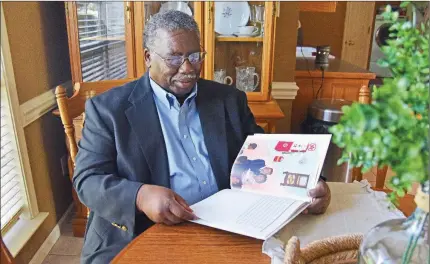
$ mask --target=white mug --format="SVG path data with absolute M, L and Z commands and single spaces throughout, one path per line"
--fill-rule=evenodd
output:
M 226 76 L 226 70 L 224 69 L 219 69 L 214 71 L 214 81 L 225 84 L 231 85 L 233 83 L 233 79 L 229 76 Z

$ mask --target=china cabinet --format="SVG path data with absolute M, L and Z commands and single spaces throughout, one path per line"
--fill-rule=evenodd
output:
M 151 16 L 161 11 L 172 9 L 179 10 L 193 16 L 199 27 L 201 34 L 201 46 L 208 52 L 202 66 L 201 77 L 229 84 L 232 89 L 240 89 L 246 92 L 250 109 L 253 113 L 258 124 L 268 133 L 275 133 L 275 122 L 285 116 L 276 102 L 270 95 L 273 72 L 273 61 L 276 19 L 279 10 L 277 2 L 191 2 L 173 2 L 141 1 L 119 2 L 78 1 L 65 3 L 70 59 L 73 83 L 79 82 L 97 84 L 107 80 L 130 80 L 141 77 L 146 71 L 143 52 L 143 33 L 145 24 Z M 77 215 L 73 226 L 75 236 L 83 236 L 85 229 L 87 208 L 76 199 Z M 76 118 L 75 123 L 76 134 L 83 126 L 83 119 Z M 72 176 L 73 167 L 69 168 Z
M 73 82 L 95 82 L 105 80 L 111 80 L 137 78 L 144 74 L 145 70 L 143 51 L 143 31 L 145 22 L 163 7 L 162 2 L 122 2 L 75 1 L 71 2 L 65 2 L 70 58 Z M 176 9 L 181 8 L 191 13 L 202 31 L 202 2 L 175 2 L 179 4 L 172 2 L 166 2 L 169 6 L 163 9 L 171 8 Z
M 204 11 L 206 15 L 204 21 L 204 29 L 205 31 L 204 42 L 205 49 L 209 52 L 205 62 L 204 73 L 204 77 L 208 79 L 213 79 L 218 72 L 224 71 L 226 75 L 232 78 L 236 88 L 240 89 L 247 92 L 249 101 L 268 101 L 272 79 L 275 22 L 276 18 L 276 2 L 204 2 Z
M 193 16 L 200 28 L 202 45 L 207 53 L 203 66 L 202 77 L 213 80 L 215 75 L 223 69 L 226 76 L 231 77 L 230 81 L 236 88 L 246 91 L 249 101 L 269 101 L 273 70 L 273 62 L 276 16 L 278 9 L 278 2 L 168 2 L 102 2 L 79 1 L 75 2 L 66 2 L 66 14 L 72 77 L 72 82 L 95 82 L 103 80 L 110 80 L 138 78 L 146 71 L 144 63 L 143 50 L 143 33 L 145 22 L 155 13 L 170 9 L 180 10 Z

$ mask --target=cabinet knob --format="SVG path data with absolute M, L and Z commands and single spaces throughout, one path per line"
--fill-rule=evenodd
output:
M 355 42 L 353 41 L 349 40 L 344 42 L 346 43 L 344 44 L 351 46 L 355 45 Z

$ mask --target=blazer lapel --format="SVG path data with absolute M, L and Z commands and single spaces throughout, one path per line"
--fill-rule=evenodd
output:
M 198 110 L 204 138 L 204 141 L 207 148 L 211 166 L 218 185 L 219 189 L 224 189 L 230 186 L 228 166 L 228 154 L 225 124 L 225 110 L 223 101 L 212 94 L 208 87 L 205 87 L 203 83 L 199 81 L 198 86 L 198 91 L 196 99 L 196 105 Z
M 130 124 L 138 139 L 138 142 L 142 150 L 151 172 L 152 183 L 158 185 L 170 188 L 170 183 L 167 152 L 159 119 L 155 103 L 153 99 L 148 73 L 146 73 L 143 77 L 139 79 L 128 100 L 134 105 L 127 109 L 125 113 Z

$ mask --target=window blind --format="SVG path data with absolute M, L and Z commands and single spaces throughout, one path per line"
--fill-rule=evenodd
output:
M 124 2 L 77 2 L 78 24 L 82 77 L 84 82 L 107 80 L 122 79 L 127 77 L 127 63 L 125 39 L 125 27 L 124 6 Z
M 1 190 L 1 229 L 3 229 L 21 210 L 24 204 L 24 198 L 22 194 L 22 183 L 21 185 L 22 173 L 21 166 L 17 150 L 17 144 L 15 138 L 15 133 L 12 121 L 11 110 L 8 103 L 8 98 L 6 95 L 6 88 L 4 85 L 3 73 L 1 79 L 1 114 Z

